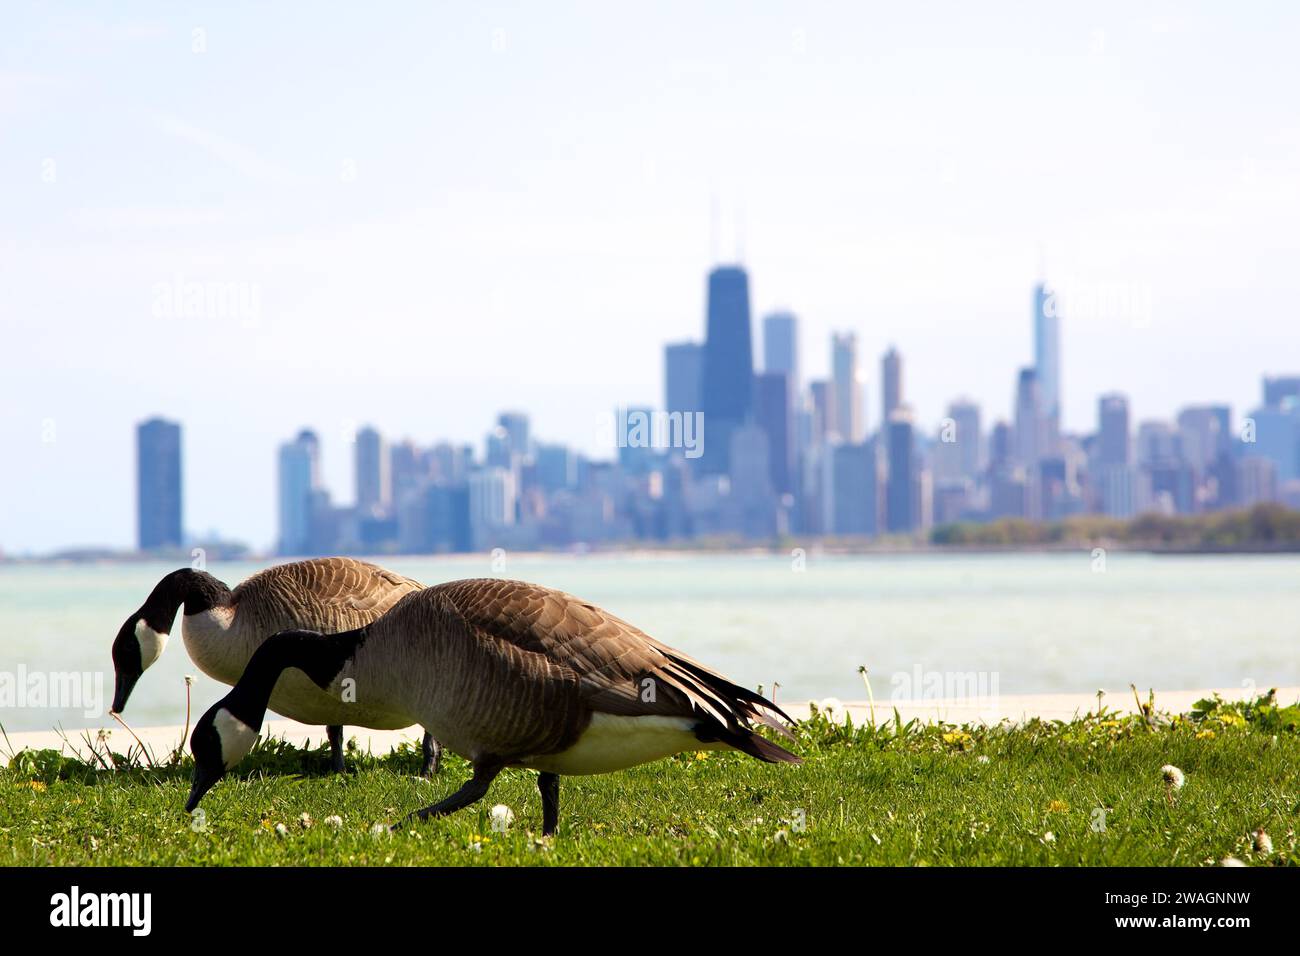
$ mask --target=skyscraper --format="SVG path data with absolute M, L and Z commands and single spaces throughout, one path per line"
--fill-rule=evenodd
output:
M 137 455 L 137 490 L 138 546 L 140 550 L 150 550 L 181 547 L 182 541 L 181 425 L 158 418 L 153 418 L 139 424 L 136 433 Z
M 984 446 L 980 407 L 971 400 L 959 399 L 949 404 L 948 415 L 954 423 L 955 437 L 958 453 L 960 477 L 975 480 L 984 468 Z
M 471 473 L 468 480 L 468 502 L 470 534 L 475 548 L 484 548 L 496 546 L 504 540 L 503 533 L 515 524 L 517 492 L 517 487 L 514 476 L 509 470 L 499 467 L 487 467 Z
M 391 464 L 382 435 L 373 426 L 365 426 L 356 433 L 354 445 L 354 456 L 356 491 L 356 504 L 359 513 L 385 512 L 390 506 L 392 498 Z
M 893 414 L 902 404 L 902 358 L 892 345 L 882 358 L 882 421 L 887 423 Z
M 665 411 L 694 413 L 702 410 L 701 399 L 701 387 L 703 371 L 704 347 L 696 342 L 671 343 L 665 347 Z
M 320 487 L 319 440 L 314 432 L 304 428 L 293 441 L 282 444 L 279 450 L 279 551 L 282 556 L 309 554 L 312 545 L 314 497 Z
M 835 430 L 844 442 L 860 443 L 865 437 L 865 415 L 862 399 L 862 384 L 857 359 L 857 342 L 855 332 L 833 333 L 832 340 L 832 372 Z
M 1263 381 L 1263 394 L 1265 407 L 1280 407 L 1287 398 L 1292 398 L 1300 400 L 1300 375 L 1271 377 L 1266 376 Z
M 1128 465 L 1130 461 L 1129 436 L 1129 409 L 1127 397 L 1119 393 L 1111 393 L 1099 397 L 1099 425 L 1097 459 L 1100 465 Z
M 810 430 L 812 443 L 816 444 L 824 442 L 830 438 L 839 434 L 833 388 L 832 383 L 824 380 L 810 382 L 809 390 L 811 402 L 812 423 Z
M 1034 288 L 1034 348 L 1035 364 L 1047 445 L 1042 449 L 1045 455 L 1054 454 L 1056 441 L 1060 433 L 1061 398 L 1059 322 L 1058 305 L 1055 294 L 1041 281 Z
M 1027 469 L 1032 469 L 1044 455 L 1045 442 L 1040 385 L 1035 368 L 1022 368 L 1018 376 L 1015 401 L 1015 459 Z
M 829 450 L 829 493 L 831 504 L 828 532 L 838 535 L 874 535 L 879 533 L 879 516 L 880 472 L 877 445 L 875 441 L 854 444 L 841 444 Z
M 792 395 L 799 395 L 800 387 L 797 332 L 797 318 L 793 313 L 785 311 L 771 313 L 763 319 L 763 331 L 764 371 L 770 373 L 782 373 L 787 377 Z
M 1223 424 L 1222 409 L 1210 406 L 1192 406 L 1180 410 L 1177 420 L 1182 457 L 1200 476 L 1204 476 L 1220 455 L 1228 451 L 1231 436 Z
M 769 470 L 772 488 L 778 495 L 793 492 L 793 471 L 795 466 L 793 413 L 789 380 L 784 373 L 768 371 L 755 375 L 755 421 L 767 437 Z
M 530 458 L 532 453 L 531 440 L 530 419 L 528 413 L 517 411 L 504 411 L 498 414 L 498 425 L 505 430 L 509 440 L 510 451 L 515 461 Z
M 916 510 L 917 498 L 914 487 L 917 476 L 913 419 L 910 410 L 905 406 L 900 406 L 886 424 L 884 433 L 887 441 L 886 526 L 890 533 L 906 533 L 914 530 L 918 521 Z
M 707 331 L 704 354 L 701 402 L 707 439 L 704 453 L 698 460 L 704 473 L 725 474 L 729 469 L 731 433 L 752 416 L 753 358 L 748 278 L 746 272 L 740 266 L 722 266 L 711 271 L 708 278 Z

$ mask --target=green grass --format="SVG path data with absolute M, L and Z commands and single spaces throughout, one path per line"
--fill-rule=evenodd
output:
M 621 865 L 1205 865 L 1232 855 L 1252 864 L 1300 864 L 1300 708 L 1280 708 L 1268 696 L 1245 706 L 1208 701 L 1191 714 L 1120 717 L 1105 711 L 1068 723 L 1034 722 L 1018 728 L 898 725 L 847 728 L 818 715 L 798 728 L 803 766 L 770 766 L 733 753 L 688 754 L 620 773 L 562 780 L 560 834 L 540 840 L 540 806 L 532 772 L 506 770 L 480 805 L 391 835 L 370 832 L 452 792 L 468 774 L 465 761 L 449 755 L 438 779 L 417 779 L 418 754 L 410 747 L 380 758 L 352 753 L 346 776 L 327 774 L 324 750 L 301 751 L 278 740 L 264 743 L 202 803 L 207 825 L 196 830 L 182 810 L 191 765 L 186 757 L 159 768 L 142 767 L 138 752 L 104 758 L 114 771 L 42 751 L 19 753 L 0 775 L 0 864 L 5 865 Z M 493 832 L 489 810 L 497 802 L 511 806 L 517 819 L 507 833 Z M 1173 792 L 1161 777 L 1165 763 L 1182 768 L 1187 784 Z M 1273 838 L 1272 854 L 1252 853 L 1251 833 L 1262 827 Z M 340 829 L 323 822 L 331 814 L 343 817 Z M 298 820 L 305 812 L 316 821 L 305 829 Z

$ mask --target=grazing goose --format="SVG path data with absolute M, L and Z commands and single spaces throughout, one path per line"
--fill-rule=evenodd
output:
M 180 569 L 162 578 L 140 609 L 126 619 L 112 646 L 116 680 L 112 712 L 120 714 L 143 671 L 161 658 L 178 609 L 184 607 L 182 636 L 192 661 L 207 675 L 230 686 L 238 680 L 256 649 L 268 635 L 289 628 L 308 628 L 328 634 L 365 625 L 380 617 L 407 593 L 421 589 L 420 583 L 363 561 L 337 557 L 282 564 L 257 573 L 232 590 L 203 570 Z M 268 702 L 272 710 L 303 723 L 327 725 L 334 770 L 343 771 L 342 724 L 377 729 L 399 729 L 413 724 L 375 698 L 347 700 L 343 693 L 326 693 L 299 673 L 289 673 L 276 684 Z M 442 748 L 428 732 L 423 741 L 424 774 L 437 772 Z
M 412 814 L 421 820 L 453 812 L 482 798 L 496 775 L 508 765 L 538 769 L 545 835 L 557 829 L 559 775 L 604 773 L 694 749 L 735 749 L 767 762 L 802 762 L 796 756 L 751 731 L 753 720 L 790 734 L 778 720 L 790 720 L 776 705 L 589 603 L 562 592 L 537 585 L 497 579 L 450 582 L 409 594 L 373 624 L 328 636 L 297 629 L 276 634 L 259 647 L 236 686 L 198 720 L 190 740 L 196 766 L 186 809 L 192 812 L 204 794 L 248 753 L 258 736 L 272 687 L 286 669 L 297 669 L 331 694 L 346 680 L 354 680 L 358 695 L 378 698 L 409 722 L 421 722 L 447 747 L 471 760 L 473 777 L 452 796 Z

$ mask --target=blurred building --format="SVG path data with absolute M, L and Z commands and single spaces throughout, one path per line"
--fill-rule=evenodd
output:
M 384 439 L 377 429 L 371 426 L 365 426 L 356 433 L 354 445 L 355 467 L 356 504 L 359 511 L 367 513 L 386 513 L 390 508 L 392 499 L 391 464 Z
M 750 420 L 752 414 L 753 360 L 748 276 L 740 266 L 724 266 L 713 269 L 708 278 L 707 305 L 707 323 L 701 391 L 701 403 L 707 437 L 703 454 L 697 461 L 702 473 L 722 474 L 728 473 L 732 432 Z
M 137 491 L 137 545 L 143 551 L 179 548 L 183 543 L 182 520 L 182 482 L 181 425 L 159 418 L 152 418 L 139 424 L 136 429 Z
M 704 348 L 699 343 L 687 342 L 667 345 L 665 349 L 665 409 L 669 412 L 693 413 L 702 410 L 701 387 L 703 372 Z
M 882 422 L 888 422 L 893 414 L 903 403 L 902 358 L 892 345 L 882 357 Z
M 278 454 L 279 526 L 278 547 L 280 555 L 297 556 L 313 553 L 313 517 L 323 516 L 328 504 L 327 495 L 323 501 L 317 494 L 322 491 L 320 483 L 320 444 L 315 432 L 305 428 L 291 441 L 281 445 Z
M 862 378 L 858 363 L 856 334 L 852 332 L 832 334 L 832 412 L 827 418 L 827 432 L 837 434 L 844 443 L 861 443 L 865 436 L 865 410 L 863 404 Z
M 786 311 L 770 313 L 763 319 L 763 334 L 764 372 L 785 374 L 792 395 L 797 395 L 800 390 L 798 334 L 797 318 L 793 313 Z
M 1034 368 L 1038 385 L 1043 421 L 1044 454 L 1056 454 L 1055 444 L 1060 434 L 1061 407 L 1060 356 L 1060 321 L 1056 295 L 1041 281 L 1034 287 Z
M 913 418 L 910 409 L 902 405 L 893 414 L 882 433 L 886 439 L 887 463 L 887 482 L 885 499 L 886 529 L 891 533 L 907 533 L 916 529 L 920 522 L 918 490 L 915 486 L 919 478 L 917 464 Z

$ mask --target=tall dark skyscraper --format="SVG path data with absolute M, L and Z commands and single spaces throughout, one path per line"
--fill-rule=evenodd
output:
M 896 349 L 891 346 L 882 358 L 882 421 L 887 424 L 893 414 L 902 404 L 902 360 Z
M 140 550 L 150 550 L 181 547 L 182 541 L 181 425 L 154 417 L 137 426 L 137 488 L 138 546 Z
M 701 386 L 703 374 L 704 347 L 696 342 L 671 343 L 665 347 L 665 410 L 669 412 L 697 412 L 702 410 L 701 399 Z
M 779 372 L 764 372 L 755 376 L 755 422 L 767 437 L 769 464 L 772 489 L 779 495 L 793 492 L 793 476 L 795 465 L 793 412 L 791 390 L 787 376 Z
M 763 323 L 763 337 L 764 371 L 771 373 L 783 373 L 788 379 L 792 395 L 799 395 L 800 387 L 797 332 L 797 318 L 792 312 L 775 312 L 765 317 Z
M 1059 435 L 1061 408 L 1059 318 L 1057 301 L 1054 293 L 1040 282 L 1034 288 L 1034 338 L 1035 370 L 1037 377 L 1042 413 L 1045 423 L 1045 437 L 1049 446 L 1054 446 Z M 1044 447 L 1044 455 L 1055 452 L 1055 447 Z
M 738 266 L 724 266 L 713 269 L 708 278 L 707 326 L 701 394 L 705 433 L 704 453 L 699 460 L 702 472 L 715 474 L 728 472 L 731 437 L 734 430 L 750 419 L 753 411 L 753 355 L 748 278 L 746 272 Z
M 1127 397 L 1117 392 L 1101 396 L 1099 400 L 1099 425 L 1097 461 L 1102 465 L 1128 465 L 1130 461 L 1129 438 L 1129 407 Z
M 887 437 L 886 527 L 890 533 L 906 533 L 915 529 L 919 516 L 915 511 L 916 501 L 913 486 L 917 479 L 914 427 L 912 416 L 907 406 L 900 406 L 886 424 L 884 433 Z

